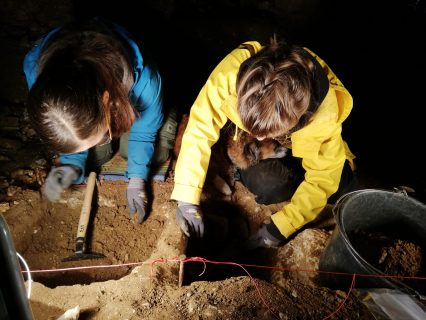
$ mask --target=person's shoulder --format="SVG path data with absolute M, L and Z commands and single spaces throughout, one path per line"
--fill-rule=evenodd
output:
M 244 60 L 247 59 L 255 54 L 260 51 L 263 47 L 258 41 L 246 41 L 241 44 L 231 52 L 231 56 L 232 55 L 240 56 L 244 58 Z
M 319 62 L 321 66 L 326 66 L 326 62 L 321 58 L 320 58 L 318 54 L 317 54 L 312 50 L 306 47 L 300 47 L 311 56 L 314 58 L 315 58 L 315 60 Z
M 262 45 L 256 41 L 249 41 L 243 43 L 226 55 L 218 64 L 210 75 L 210 79 L 215 78 L 224 78 L 228 79 L 229 83 L 233 84 L 236 80 L 236 76 L 242 63 L 260 50 L 262 49 Z M 252 52 L 254 49 L 254 53 Z
M 241 43 L 238 48 L 240 49 L 244 49 L 248 46 L 251 46 L 256 52 L 262 49 L 263 47 L 263 46 L 260 42 L 256 41 L 247 41 L 242 43 Z
M 229 66 L 233 69 L 238 69 L 241 63 L 242 63 L 249 58 L 261 50 L 263 47 L 259 42 L 255 41 L 248 41 L 241 44 L 236 48 L 231 51 L 228 55 L 227 54 L 218 66 Z

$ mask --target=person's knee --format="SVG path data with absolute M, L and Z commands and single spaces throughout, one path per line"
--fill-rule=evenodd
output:
M 157 166 L 162 165 L 169 157 L 170 153 L 170 149 L 164 148 L 166 147 L 157 146 L 154 152 L 154 154 L 151 162 L 154 167 Z
M 166 115 L 164 122 L 158 133 L 157 144 L 158 148 L 164 148 L 168 151 L 174 148 L 175 141 L 176 137 L 177 125 L 178 125 L 177 120 L 177 112 L 176 108 L 171 108 Z
M 163 164 L 170 156 L 171 151 L 174 147 L 176 138 L 177 122 L 176 120 L 177 116 L 177 109 L 173 107 L 167 112 L 163 125 L 158 132 L 156 144 L 153 156 L 151 162 L 153 166 L 158 166 Z
M 244 170 L 240 170 L 241 178 L 242 183 L 254 194 L 256 195 L 256 202 L 262 204 L 268 204 L 279 203 L 290 199 L 303 179 L 303 172 L 301 168 L 289 164 L 283 159 L 268 159 L 258 162 L 260 163 Z
M 101 166 L 111 159 L 113 154 L 113 151 L 112 144 L 110 143 L 99 146 L 96 146 L 90 149 L 89 152 L 87 163 L 87 167 L 92 170 L 96 171 L 100 170 Z
M 128 148 L 129 132 L 125 133 L 120 137 L 119 153 L 124 159 L 128 159 Z

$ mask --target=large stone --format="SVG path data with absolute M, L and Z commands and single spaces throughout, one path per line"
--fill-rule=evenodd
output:
M 297 280 L 309 285 L 315 285 L 315 278 L 317 274 L 318 267 L 321 254 L 323 252 L 330 235 L 329 232 L 319 229 L 306 229 L 300 233 L 291 241 L 277 250 L 275 267 L 286 269 L 284 271 L 278 270 L 273 270 L 271 277 L 272 282 L 278 285 L 285 284 L 288 278 Z

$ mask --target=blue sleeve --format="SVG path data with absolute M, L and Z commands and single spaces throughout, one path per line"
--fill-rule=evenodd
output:
M 60 165 L 73 165 L 77 167 L 81 170 L 81 173 L 79 177 L 74 183 L 77 184 L 81 184 L 84 180 L 86 176 L 85 170 L 87 157 L 89 152 L 88 150 L 82 152 L 67 154 L 61 153 L 60 156 Z
M 135 76 L 136 80 L 131 92 L 130 97 L 133 104 L 140 114 L 138 118 L 133 125 L 130 131 L 128 146 L 128 169 L 126 175 L 128 178 L 135 177 L 139 177 L 144 179 L 148 178 L 151 161 L 153 154 L 157 133 L 163 122 L 164 115 L 163 106 L 162 83 L 161 78 L 157 70 L 146 64 L 141 72 Z
M 25 56 L 23 65 L 23 69 L 25 74 L 27 84 L 29 89 L 31 89 L 36 80 L 38 69 L 37 65 L 38 57 L 39 59 L 41 49 L 39 45 L 36 44 Z
M 27 83 L 29 89 L 31 89 L 35 82 L 38 74 L 38 62 L 42 49 L 51 36 L 57 32 L 61 27 L 58 27 L 49 32 L 48 34 L 37 40 L 31 50 L 25 55 L 23 64 L 23 68 L 25 75 Z

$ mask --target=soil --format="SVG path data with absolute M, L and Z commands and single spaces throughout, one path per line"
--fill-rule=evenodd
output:
M 425 293 L 423 282 L 410 279 L 412 277 L 424 277 L 426 274 L 426 262 L 424 251 L 424 245 L 415 240 L 403 238 L 397 233 L 391 234 L 379 231 L 365 231 L 357 230 L 348 234 L 351 243 L 355 249 L 369 264 L 382 272 L 383 274 L 398 277 L 398 280 L 403 282 L 423 294 Z
M 105 258 L 62 262 L 64 258 L 74 255 L 76 230 L 85 189 L 83 186 L 66 191 L 59 203 L 53 204 L 45 201 L 40 192 L 28 189 L 19 190 L 8 200 L 12 207 L 4 214 L 12 233 L 17 251 L 21 253 L 29 265 L 34 279 L 31 300 L 31 306 L 36 319 L 55 319 L 67 310 L 78 305 L 81 310 L 80 319 L 321 319 L 325 318 L 343 306 L 334 317 L 338 319 L 373 319 L 366 307 L 351 294 L 345 302 L 346 292 L 316 286 L 311 277 L 303 279 L 302 273 L 276 271 L 272 281 L 269 272 L 257 272 L 255 268 L 236 266 L 232 254 L 241 259 L 242 255 L 226 247 L 230 240 L 234 245 L 276 210 L 281 204 L 267 206 L 256 204 L 253 195 L 238 183 L 232 197 L 241 212 L 245 211 L 247 215 L 247 228 L 232 229 L 233 223 L 244 221 L 233 211 L 234 219 L 224 219 L 226 211 L 235 209 L 227 197 L 221 197 L 210 187 L 206 187 L 204 198 L 206 215 L 211 217 L 218 208 L 222 210 L 217 219 L 210 223 L 204 244 L 211 245 L 214 230 L 226 226 L 216 239 L 217 251 L 200 251 L 182 235 L 174 219 L 175 205 L 169 198 L 173 183 L 172 175 L 167 181 L 153 181 L 152 186 L 153 200 L 151 213 L 143 224 L 139 224 L 128 216 L 124 194 L 126 183 L 119 181 L 100 181 L 96 192 L 97 205 L 93 208 L 86 253 L 102 253 Z M 293 268 L 314 269 L 329 232 L 307 229 L 283 248 Z M 176 258 L 184 259 L 187 249 L 197 253 L 206 253 L 212 257 L 218 257 L 226 251 L 228 265 L 204 264 L 193 257 L 188 256 L 183 269 L 183 278 L 179 278 L 180 263 Z M 276 267 L 283 267 L 284 256 L 278 251 L 265 250 L 251 253 L 251 262 L 262 262 L 262 257 L 269 256 L 271 262 L 277 257 L 279 261 Z M 115 267 L 45 272 L 36 271 L 98 265 Z M 313 244 L 317 251 L 312 257 L 303 239 L 320 240 L 318 245 Z M 298 263 L 293 251 L 298 250 L 298 256 L 304 256 L 305 263 Z M 208 201 L 213 195 L 219 198 L 216 204 Z M 125 263 L 139 263 L 130 266 Z M 199 279 L 195 274 L 197 267 Z M 299 251 L 304 246 L 305 252 Z M 204 267 L 205 273 L 200 275 Z
M 137 261 L 144 261 L 149 258 L 154 248 L 168 218 L 168 213 L 172 211 L 172 204 L 164 199 L 169 188 L 162 186 L 161 182 L 154 184 L 155 192 L 159 195 L 153 199 L 155 208 L 149 218 L 142 224 L 138 224 L 135 216 L 131 220 L 127 212 L 125 194 L 127 183 L 120 181 L 111 182 L 101 181 L 98 185 L 95 205 L 91 213 L 92 218 L 89 222 L 85 254 L 86 259 L 75 254 L 75 245 L 77 229 L 82 204 L 85 192 L 85 185 L 64 192 L 62 199 L 59 203 L 50 203 L 32 191 L 26 191 L 16 198 L 18 203 L 10 209 L 6 217 L 15 239 L 17 250 L 23 253 L 28 264 L 36 270 L 65 268 L 92 265 L 104 265 L 119 264 Z M 80 283 L 85 284 L 95 281 L 101 281 L 120 278 L 129 272 L 129 268 L 122 268 L 98 270 L 89 270 L 68 273 L 65 278 L 63 273 L 51 274 L 47 273 L 35 274 L 34 280 L 39 281 L 50 287 Z M 23 225 L 22 215 L 29 215 L 28 219 L 33 219 L 37 215 L 37 222 L 29 221 L 32 228 L 27 224 Z M 76 258 L 71 261 L 62 261 L 67 257 Z M 95 259 L 88 254 L 100 257 Z M 23 239 L 22 233 L 27 234 Z
M 370 263 L 383 272 L 388 275 L 405 276 L 419 276 L 425 273 L 423 263 L 423 247 L 405 239 L 399 239 L 395 236 L 391 237 L 381 232 L 375 232 L 357 231 L 348 235 L 355 249 Z

